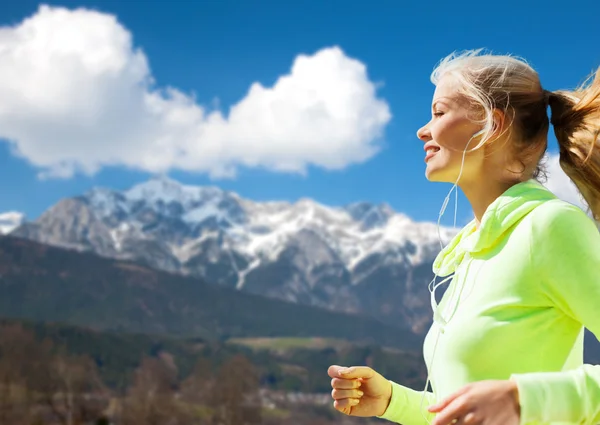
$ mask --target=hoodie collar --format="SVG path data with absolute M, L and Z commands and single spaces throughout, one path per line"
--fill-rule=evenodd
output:
M 433 264 L 433 272 L 442 277 L 447 276 L 454 272 L 467 252 L 471 255 L 493 247 L 502 236 L 531 211 L 542 203 L 556 198 L 556 196 L 535 180 L 529 180 L 512 186 L 489 205 L 484 214 L 478 230 L 475 219 L 462 229 L 438 255 Z

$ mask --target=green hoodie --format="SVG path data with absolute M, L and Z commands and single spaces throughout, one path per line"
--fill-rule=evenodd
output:
M 433 323 L 424 341 L 424 358 L 430 374 L 433 393 L 427 392 L 421 409 L 422 393 L 392 382 L 392 396 L 389 407 L 381 417 L 405 425 L 422 425 L 433 420 L 434 415 L 426 411 L 428 406 L 472 382 L 493 379 L 514 379 L 518 385 L 521 407 L 521 424 L 600 424 L 600 366 L 583 365 L 583 332 L 584 326 L 600 337 L 600 235 L 594 222 L 580 209 L 558 199 L 540 184 L 532 180 L 511 187 L 487 208 L 478 230 L 474 221 L 467 225 L 436 258 L 433 269 L 441 277 L 454 275 L 439 305 L 443 321 Z M 432 358 L 437 339 L 437 348 Z

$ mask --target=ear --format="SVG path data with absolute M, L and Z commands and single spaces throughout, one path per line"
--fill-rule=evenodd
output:
M 504 127 L 507 125 L 505 112 L 499 109 L 494 109 L 492 119 L 493 119 L 492 138 L 499 138 L 507 129 Z
M 492 126 L 491 133 L 484 146 L 486 154 L 491 154 L 499 149 L 501 149 L 504 143 L 497 143 L 498 141 L 502 142 L 502 137 L 506 135 L 508 128 L 509 123 L 506 118 L 506 114 L 503 110 L 499 109 L 494 109 L 492 112 Z

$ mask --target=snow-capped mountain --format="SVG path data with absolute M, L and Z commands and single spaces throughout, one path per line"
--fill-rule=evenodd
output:
M 53 245 L 80 250 L 89 250 L 108 257 L 134 260 L 160 269 L 203 277 L 206 281 L 268 296 L 350 312 L 366 312 L 388 322 L 407 323 L 419 332 L 431 316 L 426 286 L 431 278 L 431 263 L 440 248 L 437 226 L 432 223 L 418 223 L 384 205 L 358 203 L 342 207 L 328 207 L 305 198 L 295 202 L 255 202 L 217 188 L 186 186 L 165 177 L 150 180 L 123 192 L 97 188 L 79 197 L 61 200 L 34 222 L 22 224 L 13 234 Z M 454 233 L 453 229 L 442 228 L 440 232 L 444 244 Z
M 18 212 L 13 211 L 0 214 L 0 235 L 7 234 L 11 232 L 18 227 L 24 222 L 24 214 Z

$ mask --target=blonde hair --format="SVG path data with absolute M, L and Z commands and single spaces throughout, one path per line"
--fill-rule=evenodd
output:
M 541 160 L 546 149 L 549 123 L 553 125 L 560 152 L 560 166 L 575 184 L 586 201 L 595 219 L 600 219 L 600 153 L 598 144 L 600 132 L 600 69 L 583 84 L 573 91 L 561 90 L 553 92 L 543 89 L 537 72 L 523 59 L 507 55 L 486 54 L 481 49 L 450 54 L 437 65 L 431 76 L 432 81 L 436 86 L 443 77 L 450 76 L 458 82 L 460 95 L 484 113 L 478 118 L 473 118 L 484 126 L 485 133 L 477 149 L 489 141 L 495 128 L 494 111 L 499 109 L 510 122 L 504 130 L 510 133 L 513 152 L 524 168 L 518 173 L 536 178 L 543 174 Z M 550 121 L 547 112 L 548 105 L 551 111 Z

